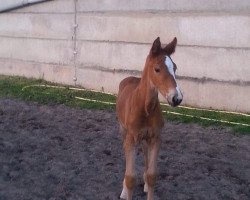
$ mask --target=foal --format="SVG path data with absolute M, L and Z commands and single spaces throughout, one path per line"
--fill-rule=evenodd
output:
M 182 100 L 182 94 L 176 82 L 175 77 L 176 66 L 173 62 L 170 56 L 175 50 L 177 42 L 176 38 L 164 48 L 161 47 L 160 37 L 158 37 L 154 42 L 147 58 L 141 78 L 132 77 L 128 77 L 121 81 L 116 104 L 116 109 L 121 131 L 124 138 L 124 146 L 126 161 L 126 169 L 123 184 L 123 189 L 120 197 L 123 199 L 132 200 L 132 195 L 135 184 L 135 151 L 136 145 L 142 143 L 145 163 L 144 180 L 144 191 L 147 192 L 147 200 L 154 200 L 154 187 L 156 180 L 156 174 L 157 158 L 160 145 L 160 132 L 164 125 L 164 120 L 161 111 L 158 95 L 158 91 L 165 97 L 171 106 L 176 106 L 180 104 Z

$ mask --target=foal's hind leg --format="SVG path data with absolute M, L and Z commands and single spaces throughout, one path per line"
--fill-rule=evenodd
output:
M 143 141 L 142 147 L 143 149 L 144 161 L 144 165 L 145 165 L 143 177 L 144 181 L 144 192 L 148 192 L 148 186 L 146 174 L 147 174 L 148 166 L 148 145 L 146 141 Z
M 121 194 L 120 198 L 130 200 L 132 200 L 132 195 L 135 184 L 135 144 L 133 136 L 129 133 L 128 133 L 124 141 L 124 146 L 126 161 L 126 168 L 125 175 L 123 183 L 123 190 Z

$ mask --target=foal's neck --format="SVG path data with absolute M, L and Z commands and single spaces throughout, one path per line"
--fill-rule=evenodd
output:
M 140 82 L 138 86 L 140 99 L 143 103 L 144 105 L 144 109 L 146 116 L 149 116 L 152 111 L 154 111 L 155 108 L 158 101 L 158 91 L 156 87 L 154 86 L 149 77 L 149 69 L 146 65 L 145 68 L 144 68 Z

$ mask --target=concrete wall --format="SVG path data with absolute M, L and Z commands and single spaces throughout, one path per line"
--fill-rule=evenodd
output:
M 250 0 L 202 0 L 198 1 L 192 0 L 103 0 L 55 0 L 50 2 L 35 5 L 0 15 L 0 73 L 10 75 L 20 75 L 28 77 L 43 78 L 50 81 L 68 84 L 75 84 L 90 88 L 116 93 L 121 79 L 132 74 L 138 76 L 143 68 L 145 60 L 154 39 L 159 35 L 163 43 L 169 42 L 175 35 L 178 39 L 178 46 L 173 58 L 178 67 L 177 75 L 184 94 L 184 104 L 195 106 L 236 111 L 250 112 Z

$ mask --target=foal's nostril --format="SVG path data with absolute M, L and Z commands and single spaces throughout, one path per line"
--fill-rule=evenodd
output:
M 175 104 L 178 100 L 178 99 L 176 95 L 172 98 L 172 102 Z
M 178 99 L 178 95 L 176 95 L 172 98 L 173 106 L 175 106 L 179 105 L 182 101 L 182 99 Z

